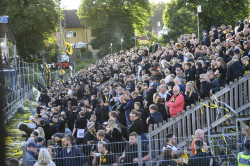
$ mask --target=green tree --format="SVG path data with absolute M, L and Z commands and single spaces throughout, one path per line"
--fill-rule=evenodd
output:
M 181 34 L 185 34 L 189 33 L 193 29 L 197 35 L 197 27 L 196 18 L 190 15 L 193 13 L 197 13 L 197 6 L 201 4 L 202 11 L 199 15 L 200 29 L 200 34 L 203 29 L 209 31 L 211 26 L 215 26 L 218 27 L 222 25 L 220 24 L 230 25 L 234 26 L 237 20 L 243 20 L 249 16 L 249 0 L 222 0 L 218 1 L 212 0 L 172 0 L 166 4 L 166 7 L 163 13 L 163 20 L 166 27 L 170 28 L 170 33 L 164 36 L 165 42 L 169 42 L 170 37 L 175 40 Z M 192 20 L 191 24 L 187 24 L 187 22 L 179 21 L 178 22 L 174 21 L 178 18 L 178 12 L 182 11 L 182 16 L 189 20 L 188 22 Z M 173 30 L 174 27 L 178 28 L 183 27 L 181 32 L 177 30 Z M 185 13 L 186 11 L 186 17 Z M 199 38 L 202 39 L 202 37 Z
M 162 29 L 163 25 L 163 20 L 162 18 L 163 12 L 165 9 L 166 4 L 165 2 L 153 3 L 155 2 L 151 3 L 152 13 L 153 11 L 153 16 L 151 16 L 149 22 L 149 27 L 148 25 L 145 29 L 149 31 L 150 33 L 152 30 L 152 28 L 158 28 L 158 23 L 159 21 Z
M 8 15 L 11 21 L 15 34 L 15 38 L 17 42 L 17 47 L 18 53 L 22 58 L 26 59 L 30 54 L 34 54 L 38 51 L 44 48 L 45 44 L 44 40 L 48 38 L 52 33 L 56 31 L 56 27 L 58 23 L 57 12 L 58 9 L 55 0 L 18 0 L 20 1 L 12 0 L 7 0 L 2 4 L 0 5 L 4 6 L 3 9 L 2 14 Z
M 87 27 L 95 29 L 93 35 L 94 39 L 92 40 L 90 44 L 101 48 L 103 53 L 110 53 L 110 43 L 112 43 L 112 50 L 116 51 L 120 50 L 120 46 L 121 38 L 123 38 L 123 49 L 128 49 L 134 45 L 134 40 L 131 39 L 136 31 L 139 35 L 144 34 L 144 29 L 145 25 L 147 25 L 149 20 L 148 16 L 151 15 L 151 9 L 150 4 L 148 0 L 95 0 L 96 1 L 88 0 L 82 0 L 80 7 L 77 13 L 82 23 Z

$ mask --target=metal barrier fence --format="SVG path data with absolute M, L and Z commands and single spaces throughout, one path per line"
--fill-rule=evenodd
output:
M 9 121 L 14 115 L 17 111 L 17 108 L 21 107 L 22 105 L 25 101 L 25 99 L 29 99 L 32 95 L 32 88 L 36 81 L 44 85 L 45 85 L 45 83 L 41 72 L 39 68 L 39 64 L 37 63 L 28 63 L 24 62 L 19 56 L 16 63 L 14 63 L 14 59 L 12 63 L 13 68 L 9 67 L 5 69 L 4 70 L 4 84 L 3 84 L 5 91 L 3 95 L 4 103 L 5 123 Z M 58 78 L 58 71 L 56 70 L 51 72 L 56 81 Z
M 155 139 L 143 140 L 138 135 L 137 139 L 130 138 L 130 141 L 112 142 L 108 142 L 107 140 L 101 141 L 96 141 L 92 144 L 76 145 L 73 143 L 67 142 L 67 139 L 63 139 L 64 144 L 68 146 L 49 145 L 47 149 L 50 153 L 53 161 L 57 166 L 72 165 L 82 166 L 89 165 L 99 165 L 102 161 L 101 165 L 111 165 L 115 163 L 120 166 L 137 165 L 145 165 L 149 166 L 156 165 L 162 166 L 171 165 L 174 163 L 187 163 L 194 160 L 197 164 L 199 157 L 193 155 L 199 152 L 197 145 L 191 147 L 191 141 L 187 147 L 178 148 L 176 145 L 181 141 L 188 138 L 175 138 L 174 136 L 168 139 L 167 138 L 161 139 Z M 219 165 L 223 164 L 232 166 L 237 164 L 237 143 L 237 137 L 235 133 L 230 135 L 225 133 L 224 135 L 216 136 L 212 136 L 213 140 L 211 145 L 208 142 L 208 136 L 204 136 L 204 138 L 199 146 L 202 148 L 202 152 L 207 152 L 202 154 L 203 162 L 207 157 L 209 161 Z M 32 149 L 25 146 L 23 148 L 23 166 L 29 166 L 33 164 L 37 161 L 39 153 L 36 151 L 34 159 L 30 159 L 30 152 Z M 242 137 L 242 136 L 240 131 L 238 137 Z M 154 157 L 158 155 L 158 159 Z M 26 158 L 28 154 L 29 159 Z

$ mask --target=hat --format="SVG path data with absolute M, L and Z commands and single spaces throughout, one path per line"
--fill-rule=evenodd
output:
M 51 139 L 47 141 L 47 146 L 52 145 L 56 145 L 55 141 Z
M 28 147 L 38 147 L 38 145 L 33 142 L 29 142 L 27 146 Z
M 217 28 L 214 26 L 212 26 L 211 29 L 213 28 Z
M 38 136 L 38 132 L 37 131 L 33 131 L 32 134 L 35 134 L 33 135 Z
M 87 124 L 87 128 L 89 129 L 94 126 L 94 124 L 90 122 Z
M 240 54 L 240 50 L 239 49 L 235 49 L 234 52 L 236 54 Z
M 229 29 L 228 25 L 227 27 L 226 25 L 225 29 Z
M 207 33 L 207 31 L 205 30 L 203 30 L 202 33 Z
M 174 87 L 175 85 L 176 84 L 172 81 L 171 80 L 168 84 L 168 86 L 170 86 Z
M 104 122 L 103 125 L 108 125 L 108 122 Z
M 54 137 L 58 137 L 62 139 L 63 138 L 63 134 L 61 133 L 57 133 L 52 136 Z
M 30 120 L 32 121 L 34 117 L 35 116 L 30 116 L 29 119 Z
M 193 58 L 188 58 L 187 62 L 193 62 Z
M 44 140 L 42 137 L 38 137 L 37 140 L 37 142 L 40 142 Z

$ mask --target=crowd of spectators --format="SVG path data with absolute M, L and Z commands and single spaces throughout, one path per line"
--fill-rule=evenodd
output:
M 132 165 L 138 162 L 137 149 L 137 136 L 141 135 L 141 139 L 145 141 L 142 145 L 142 162 L 149 160 L 149 155 L 146 140 L 149 126 L 168 120 L 184 110 L 190 109 L 191 105 L 214 94 L 231 81 L 238 78 L 250 70 L 249 58 L 250 54 L 250 39 L 249 32 L 250 26 L 246 20 L 232 29 L 232 25 L 218 27 L 212 26 L 209 32 L 203 29 L 204 40 L 197 39 L 195 34 L 189 34 L 181 35 L 176 42 L 172 40 L 164 46 L 157 42 L 148 47 L 144 46 L 132 48 L 126 52 L 122 51 L 107 56 L 86 68 L 81 70 L 62 84 L 58 81 L 52 83 L 47 89 L 43 89 L 38 103 L 37 112 L 31 119 L 36 129 L 27 138 L 33 138 L 27 145 L 27 152 L 28 166 L 47 164 L 59 166 L 75 165 L 79 166 L 84 164 L 91 165 L 117 165 L 121 163 Z M 209 165 L 212 155 L 207 154 L 208 150 L 203 150 L 204 143 L 202 139 L 205 135 L 198 129 L 196 135 L 202 135 L 196 137 L 197 140 L 192 143 L 193 150 L 188 165 Z M 171 132 L 166 137 L 168 143 L 163 150 L 163 160 L 158 165 L 177 165 L 186 162 L 175 160 L 181 155 L 177 151 L 175 138 Z M 108 84 L 102 85 L 108 80 Z M 100 91 L 96 88 L 100 86 Z

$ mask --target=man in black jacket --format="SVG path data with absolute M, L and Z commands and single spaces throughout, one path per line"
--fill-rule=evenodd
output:
M 216 39 L 218 39 L 218 32 L 215 26 L 212 26 L 211 29 L 212 32 L 213 30 L 212 42 L 215 42 Z
M 234 55 L 232 61 L 234 62 L 228 67 L 226 77 L 227 75 L 227 80 L 230 81 L 234 81 L 234 79 L 238 79 L 240 77 L 238 76 L 243 76 L 244 72 L 244 68 L 242 64 L 239 61 L 239 57 L 236 55 Z
M 220 89 L 220 85 L 219 82 L 214 76 L 214 72 L 211 70 L 210 69 L 207 73 L 207 75 L 209 79 L 213 86 L 213 88 L 211 90 L 213 94 L 217 91 L 221 90 Z M 211 96 L 211 91 L 210 94 Z
M 143 127 L 143 123 L 141 119 L 140 120 L 138 112 L 131 112 L 130 115 L 130 120 L 132 121 L 131 125 L 129 129 L 129 134 L 132 134 L 130 133 L 135 132 L 139 135 L 140 135 L 142 134 L 144 130 Z
M 53 123 L 52 130 L 53 128 L 53 134 L 60 132 L 60 122 L 58 122 L 58 116 L 56 115 L 54 115 L 52 119 Z
M 46 123 L 44 119 L 41 119 L 40 122 L 40 127 L 42 127 L 44 131 L 45 135 L 45 140 L 50 140 L 52 135 L 53 135 L 53 131 L 51 126 L 47 123 Z
M 199 140 L 196 140 L 195 142 L 195 146 L 194 146 L 197 153 L 189 158 L 188 166 L 210 166 L 210 159 L 207 153 L 206 152 L 202 152 L 201 148 L 203 147 L 203 141 Z
M 192 68 L 190 67 L 192 67 L 190 62 L 187 62 L 185 65 L 185 78 L 186 82 L 193 81 L 195 81 L 195 74 Z
M 210 39 L 209 35 L 208 35 L 206 30 L 204 30 L 202 31 L 204 38 L 204 46 L 205 44 L 208 48 L 210 45 Z
M 48 107 L 48 104 L 51 100 L 49 96 L 47 94 L 47 90 L 44 90 L 42 96 L 41 97 L 41 101 L 39 102 L 44 103 L 46 103 L 46 107 Z

